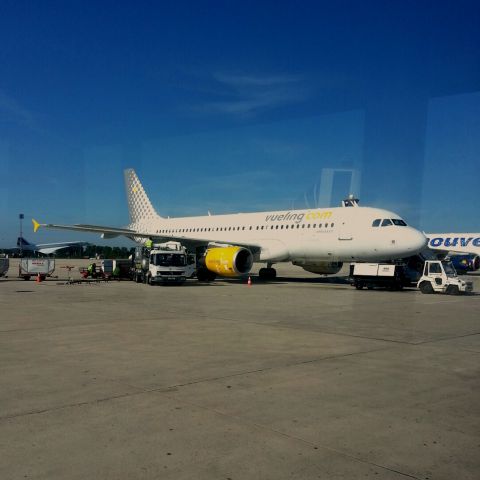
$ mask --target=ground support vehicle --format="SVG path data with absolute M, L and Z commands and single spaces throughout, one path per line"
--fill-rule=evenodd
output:
M 187 251 L 181 243 L 172 241 L 160 244 L 154 244 L 151 250 L 142 246 L 135 248 L 132 271 L 132 279 L 138 283 L 143 282 L 151 285 L 160 284 L 183 284 L 187 279 L 194 276 L 196 268 L 195 263 L 195 256 L 187 253 Z
M 83 280 L 84 279 L 90 278 L 95 279 L 105 279 L 105 277 L 104 273 L 102 269 L 97 267 L 96 263 L 92 263 L 87 267 L 79 267 L 79 272 Z
M 459 278 L 455 269 L 450 261 L 430 260 L 426 260 L 424 267 L 423 274 L 417 285 L 421 292 L 425 294 L 438 293 L 443 293 L 453 295 L 457 295 L 463 293 L 468 293 L 473 292 L 473 283 L 470 281 L 466 281 Z
M 0 257 L 0 277 L 6 276 L 7 273 L 9 268 L 9 259 L 7 255 L 3 254 L 1 254 Z
M 131 260 L 127 259 L 105 259 L 101 261 L 101 270 L 105 278 L 122 279 L 131 279 Z
M 405 286 L 411 285 L 411 281 L 407 273 L 406 266 L 402 264 L 389 264 L 367 263 L 355 263 L 351 265 L 351 271 L 350 276 L 355 287 L 360 290 L 366 287 L 370 289 L 377 287 L 381 287 L 393 290 L 401 290 Z
M 41 280 L 45 280 L 46 277 L 51 276 L 55 269 L 55 260 L 51 258 L 21 258 L 19 265 L 19 276 L 25 280 L 29 280 L 33 276 L 38 277 L 39 275 Z

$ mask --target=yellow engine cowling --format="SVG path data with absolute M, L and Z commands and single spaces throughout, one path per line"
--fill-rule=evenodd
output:
M 253 264 L 253 255 L 249 250 L 243 247 L 233 246 L 229 247 L 221 247 L 209 248 L 206 253 L 204 259 L 205 267 L 209 270 L 216 273 L 221 276 L 232 277 L 243 275 L 249 273 Z

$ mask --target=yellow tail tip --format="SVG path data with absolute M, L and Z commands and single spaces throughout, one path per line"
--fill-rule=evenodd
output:
M 38 232 L 36 231 L 40 228 L 40 224 L 34 219 L 32 219 L 33 226 L 34 232 Z

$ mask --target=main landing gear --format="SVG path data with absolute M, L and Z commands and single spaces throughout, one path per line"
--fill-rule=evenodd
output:
M 206 268 L 200 266 L 197 270 L 196 277 L 197 275 L 197 280 L 201 282 L 210 282 L 216 279 L 216 273 L 212 272 Z
M 272 268 L 271 265 L 267 264 L 267 268 L 261 268 L 258 275 L 261 280 L 273 280 L 275 279 L 277 274 L 276 269 Z

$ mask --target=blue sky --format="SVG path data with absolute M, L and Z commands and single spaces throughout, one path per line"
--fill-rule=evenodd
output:
M 101 243 L 95 235 L 47 231 L 32 235 L 30 217 L 49 222 L 124 225 L 128 220 L 123 190 L 122 168 L 135 167 L 160 214 L 173 216 L 277 209 L 336 204 L 353 188 L 363 204 L 388 208 L 402 214 L 409 222 L 428 231 L 479 231 L 477 190 L 480 173 L 480 7 L 478 2 L 372 2 L 257 2 L 241 1 L 205 2 L 97 2 L 5 1 L 0 2 L 0 164 L 3 180 L 0 184 L 0 247 L 14 245 L 18 230 L 18 212 L 26 213 L 25 236 L 38 242 L 78 238 Z

